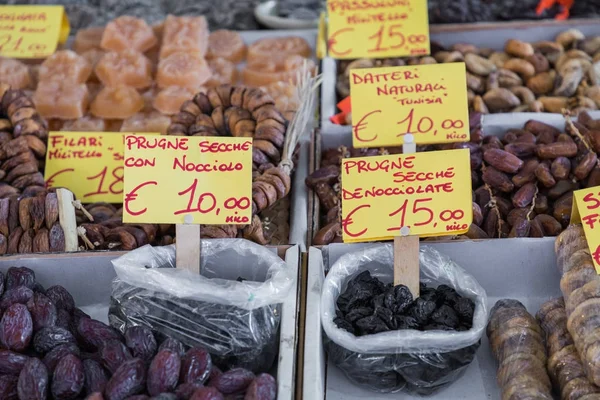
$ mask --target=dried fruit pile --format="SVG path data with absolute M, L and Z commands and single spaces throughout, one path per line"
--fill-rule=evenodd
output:
M 123 334 L 99 321 L 92 319 L 75 306 L 74 299 L 61 285 L 45 289 L 36 282 L 34 272 L 24 267 L 7 270 L 6 279 L 0 273 L 0 310 L 2 315 L 0 321 L 0 398 L 4 400 L 46 399 L 65 400 L 84 398 L 95 400 L 153 399 L 158 400 L 222 400 L 227 396 L 249 400 L 276 400 L 276 380 L 268 374 L 255 375 L 250 371 L 238 368 L 223 372 L 215 365 L 209 353 L 201 348 L 185 349 L 181 342 L 165 337 L 160 345 L 150 329 L 133 325 Z
M 507 41 L 503 51 L 496 51 L 464 43 L 460 43 L 448 48 L 432 42 L 431 56 L 379 60 L 361 59 L 349 62 L 340 62 L 338 68 L 337 91 L 340 98 L 344 98 L 350 94 L 349 85 L 349 70 L 357 68 L 367 68 L 383 66 L 416 65 L 455 62 L 465 62 L 467 70 L 467 83 L 470 109 L 481 113 L 518 112 L 543 112 L 560 113 L 563 108 L 577 112 L 581 110 L 597 110 L 600 106 L 600 37 L 587 37 L 578 30 L 571 29 L 558 35 L 554 41 L 544 41 L 529 43 L 513 39 Z
M 496 302 L 490 313 L 487 332 L 492 352 L 499 365 L 497 373 L 497 381 L 501 388 L 503 399 L 518 398 L 527 394 L 529 398 L 543 400 L 552 400 L 552 386 L 546 368 L 547 357 L 544 342 L 543 332 L 534 317 L 529 314 L 524 306 L 517 300 L 503 299 Z
M 414 299 L 409 289 L 403 285 L 384 284 L 379 279 L 372 277 L 369 271 L 364 271 L 348 282 L 347 288 L 338 298 L 336 303 L 338 308 L 334 322 L 338 327 L 358 336 L 373 334 L 391 330 L 410 329 L 416 329 L 424 331 L 433 330 L 455 330 L 462 331 L 471 329 L 475 305 L 472 300 L 461 296 L 452 288 L 446 285 L 439 285 L 436 289 L 430 288 L 423 284 L 420 285 L 420 297 Z

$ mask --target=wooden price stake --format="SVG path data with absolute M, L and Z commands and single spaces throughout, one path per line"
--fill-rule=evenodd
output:
M 581 223 L 583 227 L 585 236 L 588 243 L 588 247 L 593 260 L 594 266 L 598 274 L 600 274 L 600 187 L 595 187 L 579 190 L 574 192 L 574 198 L 571 218 L 570 220 L 572 224 Z
M 247 224 L 251 221 L 252 205 L 251 195 L 252 187 L 252 142 L 251 138 L 153 136 L 129 135 L 125 137 L 125 160 L 132 160 L 124 164 L 124 202 L 123 222 L 130 223 L 176 224 L 176 257 L 177 267 L 189 270 L 197 274 L 200 270 L 200 224 Z

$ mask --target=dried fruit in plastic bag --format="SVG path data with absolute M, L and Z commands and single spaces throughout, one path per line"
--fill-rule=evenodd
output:
M 126 346 L 130 349 L 134 357 L 147 361 L 151 361 L 157 350 L 157 342 L 151 330 L 143 326 L 131 326 L 125 333 Z
M 269 374 L 264 373 L 257 376 L 252 382 L 248 388 L 245 396 L 244 400 L 276 400 L 277 396 L 277 386 L 275 378 Z
M 188 350 L 181 360 L 181 371 L 180 382 L 185 383 L 204 383 L 208 378 L 210 374 L 212 366 L 212 362 L 210 354 L 204 349 L 197 348 L 193 348 Z
M 21 304 L 14 304 L 5 310 L 5 311 L 0 321 L 0 342 L 4 348 L 20 352 L 25 350 L 28 346 L 31 340 L 33 332 L 33 324 L 30 313 L 25 305 Z
M 436 324 L 443 325 L 450 328 L 456 328 L 459 324 L 459 320 L 457 315 L 455 311 L 450 307 L 446 305 L 442 305 L 442 306 L 434 311 L 431 315 L 431 320 Z
M 226 372 L 212 380 L 210 384 L 219 390 L 222 394 L 230 394 L 240 392 L 247 388 L 256 376 L 251 371 L 241 368 L 235 368 Z
M 153 359 L 148 370 L 147 383 L 147 388 L 150 395 L 155 396 L 164 392 L 169 392 L 174 390 L 179 380 L 179 376 L 181 365 L 181 360 L 179 354 L 170 350 L 160 350 Z
M 103 392 L 105 388 L 108 381 L 108 375 L 99 363 L 91 359 L 83 360 L 84 376 L 84 388 L 85 392 L 89 394 L 95 392 Z
M 106 385 L 105 392 L 106 400 L 123 400 L 130 396 L 143 392 L 146 386 L 146 367 L 143 360 L 135 358 L 124 363 L 113 375 Z
M 18 395 L 20 400 L 45 400 L 47 397 L 46 393 L 47 393 L 49 385 L 49 380 L 47 370 L 43 363 L 38 358 L 31 358 L 25 365 L 19 374 L 17 390 L 18 390 Z
M 62 358 L 56 366 L 52 379 L 51 392 L 55 400 L 70 400 L 75 398 L 82 391 L 84 383 L 84 371 L 82 361 L 76 356 L 71 354 Z

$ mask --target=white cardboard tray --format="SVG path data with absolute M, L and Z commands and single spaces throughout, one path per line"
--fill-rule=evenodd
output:
M 489 308 L 500 298 L 512 298 L 522 301 L 532 315 L 536 313 L 543 302 L 561 295 L 554 251 L 554 238 L 530 239 L 516 239 L 492 240 L 422 244 L 428 245 L 445 254 L 475 277 L 487 292 Z M 305 332 L 303 399 L 351 400 L 366 399 L 374 400 L 395 399 L 419 399 L 403 393 L 389 394 L 375 393 L 355 385 L 336 367 L 328 362 L 323 347 L 320 314 L 320 295 L 325 272 L 341 255 L 365 247 L 370 244 L 333 244 L 320 249 L 310 246 L 309 253 Z M 448 387 L 428 398 L 434 400 L 500 400 L 500 392 L 496 382 L 496 365 L 491 354 L 485 333 L 475 359 L 460 379 Z

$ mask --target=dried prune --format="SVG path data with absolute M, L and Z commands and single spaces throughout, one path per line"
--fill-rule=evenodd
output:
M 45 295 L 46 294 L 46 290 L 45 289 L 40 283 L 36 282 L 33 289 L 34 293 L 40 293 Z
M 355 334 L 355 330 L 352 324 L 347 321 L 346 320 L 339 317 L 335 317 L 333 321 L 336 325 L 338 328 L 343 329 L 353 334 Z
M 412 304 L 408 311 L 408 315 L 412 317 L 416 320 L 419 325 L 423 325 L 426 324 L 429 318 L 436 308 L 436 303 L 429 301 L 424 300 L 418 297 Z
M 264 373 L 258 375 L 252 382 L 246 391 L 245 400 L 275 400 L 277 396 L 277 387 L 276 380 L 269 374 Z
M 22 352 L 27 348 L 31 340 L 33 333 L 33 324 L 30 313 L 25 305 L 21 304 L 13 304 L 5 311 L 0 322 L 0 343 L 7 349 Z
M 3 310 L 16 303 L 25 304 L 30 301 L 34 294 L 32 290 L 24 286 L 20 286 L 15 288 L 5 291 L 0 301 L 0 310 Z
M 400 329 L 419 329 L 419 324 L 415 318 L 408 316 L 396 316 L 396 322 L 399 330 Z
M 76 398 L 78 394 L 82 391 L 84 383 L 84 371 L 82 362 L 78 357 L 72 354 L 69 354 L 61 359 L 55 369 L 52 380 L 51 388 L 51 392 L 55 400 L 70 400 Z
M 56 326 L 69 330 L 72 318 L 68 311 L 67 311 L 63 309 L 58 309 L 57 312 L 57 317 L 55 325 Z
M 27 303 L 27 307 L 31 315 L 33 322 L 33 330 L 35 332 L 42 328 L 50 326 L 55 326 L 57 317 L 57 311 L 55 306 L 51 300 L 48 297 L 41 293 L 35 292 L 32 299 Z
M 398 285 L 388 290 L 385 294 L 384 301 L 385 307 L 389 309 L 394 313 L 400 314 L 405 312 L 405 311 L 410 305 L 413 301 L 413 296 L 409 289 L 404 285 Z
M 108 377 L 105 371 L 99 363 L 90 359 L 86 359 L 88 360 L 83 360 L 84 376 L 84 389 L 85 393 L 90 394 L 94 392 L 103 392 L 105 388 L 108 381 Z
M 204 383 L 208 378 L 210 374 L 212 366 L 212 360 L 210 354 L 205 349 L 193 348 L 188 350 L 181 360 L 180 382 L 185 383 Z
M 213 387 L 205 387 L 197 390 L 192 396 L 189 400 L 224 400 L 223 394 L 219 392 L 220 391 Z
M 428 324 L 423 327 L 424 332 L 425 331 L 436 330 L 442 330 L 447 331 L 454 330 L 454 328 L 447 325 L 442 324 L 432 323 L 433 324 Z
M 173 391 L 178 383 L 181 364 L 181 360 L 179 354 L 173 351 L 164 349 L 158 352 L 152 361 L 148 370 L 147 383 L 147 388 L 148 392 L 151 396 L 155 396 L 161 393 Z
M 25 286 L 33 290 L 35 285 L 35 272 L 29 268 L 23 267 L 12 267 L 7 270 L 6 276 L 6 290 L 10 290 L 19 286 Z
M 129 328 L 128 328 L 125 334 L 126 345 L 131 351 L 134 357 L 140 358 L 146 361 L 152 360 L 157 350 L 157 343 L 151 330 L 143 326 L 134 326 Z
M 166 338 L 161 344 L 158 349 L 159 353 L 162 350 L 170 350 L 176 353 L 181 357 L 185 354 L 185 349 L 182 343 L 179 341 L 175 339 L 171 338 Z
M 59 285 L 56 285 L 51 287 L 46 290 L 46 295 L 55 305 L 57 309 L 64 309 L 70 313 L 72 313 L 75 307 L 75 303 L 73 298 L 69 292 L 63 287 Z
M 5 400 L 18 400 L 17 386 L 18 378 L 15 376 L 5 375 L 0 377 L 0 399 Z
M 18 376 L 20 372 L 30 357 L 8 350 L 0 350 L 0 374 L 5 375 L 11 375 Z
M 379 317 L 375 316 L 369 316 L 356 321 L 356 328 L 358 329 L 359 333 L 363 335 L 372 334 L 389 331 L 389 329 L 385 322 L 380 319 Z
M 397 323 L 395 317 L 395 316 L 391 310 L 387 308 L 383 307 L 378 307 L 375 311 L 374 315 L 384 322 L 387 326 L 389 329 L 393 330 L 397 329 Z
M 77 325 L 77 333 L 84 343 L 89 346 L 96 349 L 100 347 L 102 343 L 111 340 L 123 341 L 121 335 L 115 330 L 109 326 L 99 321 L 88 318 L 80 318 Z
M 197 383 L 183 383 L 178 386 L 175 391 L 176 396 L 177 395 L 178 400 L 187 400 L 191 398 L 195 391 L 203 387 L 203 384 Z
M 135 358 L 127 361 L 117 369 L 106 385 L 105 392 L 106 400 L 123 400 L 129 397 L 144 391 L 146 384 L 146 369 L 144 361 L 138 358 Z
M 461 296 L 456 292 L 456 290 L 446 285 L 439 285 L 436 290 L 438 294 L 443 301 L 443 302 L 451 307 L 456 303 Z
M 114 373 L 120 366 L 124 362 L 132 358 L 131 354 L 125 345 L 121 342 L 117 340 L 109 340 L 109 341 L 102 343 L 98 350 L 98 354 L 102 361 L 102 365 L 111 373 Z
M 467 325 L 472 325 L 472 323 L 475 306 L 474 302 L 470 298 L 461 297 L 454 306 L 454 309 L 458 316 L 461 322 Z
M 47 398 L 47 394 L 49 383 L 49 379 L 46 367 L 38 358 L 31 358 L 24 366 L 19 375 L 17 387 L 19 400 L 44 400 Z
M 255 377 L 255 376 L 251 371 L 241 368 L 235 368 L 223 373 L 214 380 L 211 380 L 211 384 L 223 394 L 230 394 L 240 392 L 247 388 Z
M 44 363 L 48 370 L 49 375 L 52 376 L 57 365 L 61 359 L 67 355 L 71 354 L 80 357 L 80 350 L 76 345 L 72 343 L 67 344 L 62 344 L 55 347 L 47 353 L 43 359 L 43 363 Z
M 76 343 L 74 336 L 66 329 L 54 326 L 55 327 L 46 327 L 41 329 L 35 334 L 33 342 L 34 349 L 41 354 L 45 354 L 57 346 L 63 344 Z
M 431 319 L 434 324 L 443 325 L 452 328 L 456 328 L 459 323 L 458 317 L 453 309 L 447 305 L 443 305 L 431 314 Z
M 345 320 L 352 324 L 359 320 L 360 319 L 373 315 L 374 310 L 372 309 L 374 308 L 366 307 L 358 307 L 349 311 L 345 316 Z

